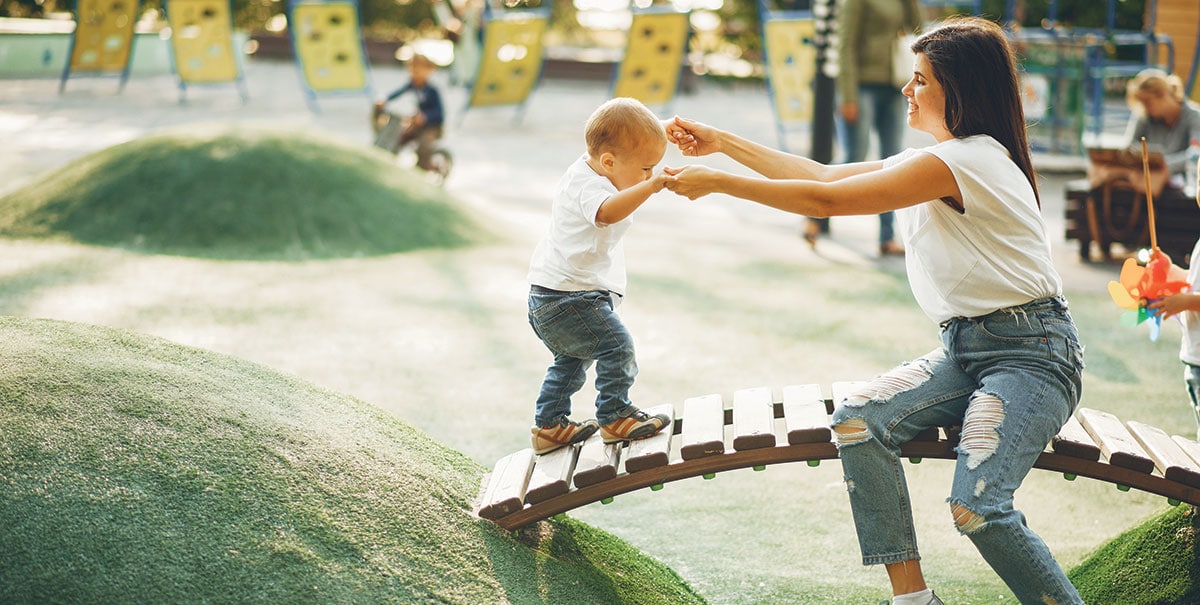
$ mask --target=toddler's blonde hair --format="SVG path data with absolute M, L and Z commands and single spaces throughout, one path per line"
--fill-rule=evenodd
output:
M 642 144 L 660 141 L 666 143 L 666 136 L 663 127 L 654 113 L 638 100 L 632 98 L 620 97 L 609 100 L 596 109 L 587 121 L 585 129 L 585 138 L 588 154 L 594 158 L 605 152 L 629 152 Z

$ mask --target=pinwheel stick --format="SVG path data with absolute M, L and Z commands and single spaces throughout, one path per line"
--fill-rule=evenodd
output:
M 1152 196 L 1152 191 L 1149 166 L 1147 144 L 1144 135 L 1141 139 L 1143 169 L 1146 182 L 1146 199 L 1148 210 L 1148 223 L 1151 247 L 1152 250 L 1157 250 L 1157 245 L 1154 206 Z

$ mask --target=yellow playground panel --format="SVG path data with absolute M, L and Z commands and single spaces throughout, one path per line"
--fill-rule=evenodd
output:
M 544 37 L 549 19 L 548 13 L 543 11 L 508 11 L 486 22 L 484 29 L 484 40 L 478 71 L 472 89 L 468 107 L 486 107 L 524 104 L 539 79 L 543 61 Z
M 139 6 L 138 0 L 79 0 L 76 15 L 76 26 L 72 38 L 72 51 L 67 71 L 95 73 L 125 73 L 130 61 L 135 23 Z
M 764 24 L 764 40 L 767 76 L 777 118 L 781 124 L 809 123 L 812 119 L 813 94 L 812 85 L 815 75 L 816 48 L 807 42 L 815 36 L 815 25 L 812 19 L 771 19 Z
M 229 0 L 167 0 L 166 7 L 167 19 L 171 29 L 171 42 L 176 72 L 183 83 L 201 83 L 230 82 L 239 78 L 239 68 L 234 52 Z
M 633 97 L 648 105 L 665 105 L 673 99 L 677 90 L 689 33 L 689 15 L 682 12 L 635 12 L 628 36 L 625 53 L 619 65 L 613 84 L 612 97 Z
M 328 92 L 367 89 L 367 80 L 356 4 L 349 2 L 323 2 L 319 3 L 299 3 L 294 6 L 289 25 L 292 31 L 296 54 L 308 86 L 313 92 Z

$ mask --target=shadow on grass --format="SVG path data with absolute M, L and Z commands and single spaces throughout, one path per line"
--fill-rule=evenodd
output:
M 104 268 L 97 261 L 81 256 L 40 263 L 13 274 L 0 276 L 0 315 L 23 315 L 34 301 L 44 290 L 89 281 L 103 272 Z
M 537 523 L 508 534 L 484 530 L 483 535 L 495 576 L 503 587 L 507 598 L 513 603 L 552 605 L 563 603 L 637 603 L 641 605 L 677 605 L 707 602 L 692 590 L 670 569 L 649 559 L 635 576 L 621 574 L 612 564 L 627 547 L 618 538 L 562 515 L 553 519 Z

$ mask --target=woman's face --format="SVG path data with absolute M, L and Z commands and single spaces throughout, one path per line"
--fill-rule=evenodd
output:
M 953 138 L 946 125 L 945 108 L 946 97 L 941 83 L 935 78 L 933 68 L 924 53 L 916 53 L 914 64 L 914 75 L 901 91 L 908 101 L 907 123 L 912 128 L 929 133 L 939 142 Z
M 1145 114 L 1149 118 L 1154 120 L 1170 122 L 1177 118 L 1180 111 L 1180 103 L 1169 95 L 1161 95 L 1148 92 L 1139 92 L 1134 96 L 1142 106 Z

